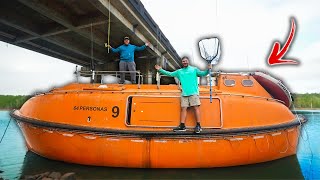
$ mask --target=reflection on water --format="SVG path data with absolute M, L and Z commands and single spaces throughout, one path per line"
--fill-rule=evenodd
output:
M 305 110 L 301 111 L 297 111 L 298 114 L 302 114 L 308 119 L 308 123 L 302 127 L 298 148 L 297 155 L 301 169 L 303 174 L 306 179 L 320 179 L 320 147 L 319 143 L 320 131 L 320 110 L 317 111 L 313 110 Z
M 16 124 L 12 119 L 7 130 L 7 131 L 0 145 L 0 170 L 5 172 L 0 174 L 0 178 L 1 177 L 9 179 L 18 178 L 20 174 L 23 161 L 26 153 L 26 149 L 23 136 L 20 132 L 20 130 Z M 9 115 L 9 111 L 0 111 L 0 136 L 1 138 L 3 134 L 8 123 L 10 119 Z
M 39 156 L 31 152 L 27 152 L 23 164 L 22 175 L 39 174 L 48 171 L 57 171 L 62 173 L 75 172 L 77 178 L 84 179 L 110 178 L 117 179 L 170 179 L 215 179 L 213 178 L 222 179 L 234 179 L 238 178 L 245 179 L 255 179 L 260 178 L 269 179 L 273 178 L 290 179 L 303 179 L 298 160 L 295 155 L 275 161 L 251 165 L 233 167 L 223 168 L 199 169 L 140 169 L 118 168 L 99 167 L 85 166 L 74 164 L 65 163 L 63 162 L 50 160 Z
M 11 179 L 17 179 L 21 176 L 26 175 L 33 175 L 43 173 L 49 171 L 57 171 L 62 173 L 75 172 L 77 178 L 82 179 L 171 179 L 258 179 L 310 179 L 320 179 L 320 148 L 318 138 L 320 135 L 320 111 L 316 112 L 312 111 L 303 111 L 302 113 L 309 119 L 308 123 L 303 127 L 299 144 L 297 155 L 269 162 L 251 165 L 223 168 L 201 169 L 139 169 L 117 168 L 86 166 L 50 160 L 39 156 L 31 152 L 26 152 L 24 141 L 19 129 L 13 121 L 11 123 L 4 139 L 0 146 L 0 170 L 5 172 L 0 173 L 0 177 Z M 0 138 L 9 120 L 8 111 L 0 111 Z

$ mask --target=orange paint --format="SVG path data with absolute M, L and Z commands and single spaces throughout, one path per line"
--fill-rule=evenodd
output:
M 196 168 L 233 166 L 263 162 L 281 158 L 296 153 L 299 133 L 299 125 L 284 126 L 279 129 L 270 129 L 271 126 L 293 123 L 297 119 L 285 105 L 271 97 L 251 76 L 229 75 L 221 75 L 218 79 L 218 85 L 213 87 L 213 102 L 209 103 L 209 86 L 200 86 L 201 112 L 201 124 L 204 131 L 200 135 L 191 134 L 195 125 L 193 112 L 188 110 L 186 125 L 190 132 L 184 134 L 172 132 L 172 128 L 179 124 L 180 116 L 180 91 L 177 85 L 161 85 L 159 90 L 156 85 L 141 85 L 139 90 L 136 85 L 108 85 L 102 89 L 99 84 L 71 84 L 34 97 L 27 101 L 18 111 L 14 111 L 12 115 L 17 121 L 25 137 L 27 145 L 31 151 L 48 158 L 68 162 L 89 165 L 120 167 L 149 168 Z M 234 87 L 228 87 L 223 84 L 225 78 L 234 79 L 236 83 Z M 241 85 L 242 79 L 250 79 L 254 83 L 252 87 L 245 87 Z M 259 128 L 253 132 L 252 128 Z

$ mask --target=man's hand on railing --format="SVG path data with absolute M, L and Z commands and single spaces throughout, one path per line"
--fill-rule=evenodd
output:
M 111 49 L 112 47 L 106 43 L 105 42 L 105 47 Z
M 162 67 L 156 64 L 155 67 L 156 70 L 160 70 L 161 68 Z

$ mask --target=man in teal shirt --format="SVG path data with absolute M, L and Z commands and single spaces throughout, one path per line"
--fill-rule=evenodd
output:
M 186 121 L 187 109 L 189 107 L 193 107 L 195 113 L 197 124 L 195 128 L 195 133 L 200 133 L 201 129 L 200 120 L 200 110 L 199 106 L 200 106 L 199 90 L 197 77 L 200 76 L 205 76 L 209 74 L 209 70 L 211 67 L 210 63 L 208 66 L 209 69 L 205 71 L 201 71 L 197 68 L 189 65 L 189 58 L 187 57 L 183 57 L 182 60 L 183 68 L 180 69 L 173 72 L 170 72 L 162 69 L 159 65 L 155 65 L 155 69 L 156 69 L 161 73 L 165 75 L 173 77 L 177 77 L 181 83 L 182 88 L 181 101 L 181 108 L 180 125 L 176 128 L 172 129 L 175 131 L 186 131 L 185 122 Z
M 145 45 L 138 47 L 140 46 L 137 46 L 130 44 L 130 40 L 129 37 L 124 37 L 124 44 L 120 46 L 117 48 L 113 48 L 109 45 L 107 45 L 107 47 L 112 49 L 110 50 L 115 53 L 120 53 L 120 57 L 119 70 L 122 71 L 127 71 L 127 69 L 132 72 L 130 73 L 131 79 L 132 84 L 136 84 L 136 73 L 133 71 L 136 71 L 136 65 L 134 61 L 134 52 L 136 51 L 140 51 L 144 50 L 148 45 L 149 47 L 149 42 L 145 43 Z M 125 80 L 125 73 L 120 73 L 120 84 L 123 84 Z

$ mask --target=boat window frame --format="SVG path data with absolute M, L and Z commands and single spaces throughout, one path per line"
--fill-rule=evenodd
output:
M 227 87 L 234 87 L 236 85 L 236 81 L 233 79 L 224 79 L 224 85 Z M 227 85 L 226 82 L 227 80 L 234 81 L 233 85 Z
M 248 87 L 253 87 L 254 83 L 251 79 L 243 79 L 241 83 L 243 85 L 241 86 Z M 250 85 L 246 85 L 245 86 L 244 81 L 251 81 L 253 83 Z

